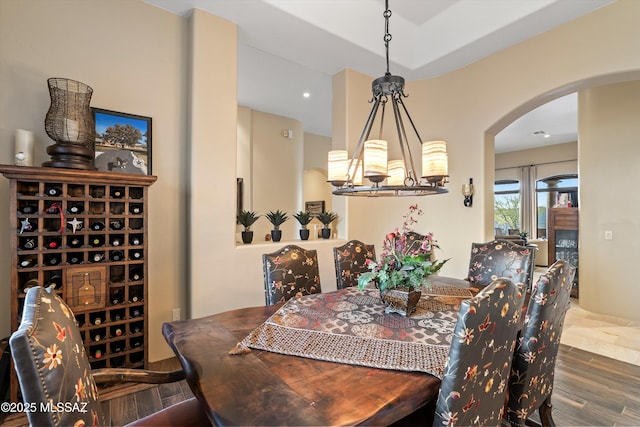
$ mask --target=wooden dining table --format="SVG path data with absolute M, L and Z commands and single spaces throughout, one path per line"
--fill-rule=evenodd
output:
M 352 425 L 388 425 L 400 420 L 436 398 L 440 385 L 440 379 L 427 373 L 374 368 L 293 356 L 255 349 L 241 356 L 229 354 L 230 350 L 280 308 L 280 305 L 238 309 L 197 319 L 170 322 L 163 325 L 163 335 L 179 360 L 186 373 L 186 379 L 193 393 L 205 408 L 212 422 L 222 426 L 240 425 L 244 426 L 297 425 L 329 426 Z M 442 284 L 467 287 L 469 282 L 443 277 Z

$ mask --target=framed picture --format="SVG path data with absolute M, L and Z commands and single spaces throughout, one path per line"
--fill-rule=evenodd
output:
M 324 211 L 325 209 L 325 201 L 307 201 L 309 202 L 305 202 L 305 210 L 312 214 L 314 216 Z
M 96 108 L 91 108 L 96 127 L 95 152 L 95 166 L 101 171 L 141 174 L 151 174 L 152 119 L 148 117 Z

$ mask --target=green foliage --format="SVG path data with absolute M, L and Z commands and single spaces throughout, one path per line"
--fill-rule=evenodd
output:
M 303 226 L 307 225 L 312 221 L 313 217 L 310 212 L 306 211 L 299 211 L 293 215 L 296 220 Z
M 112 144 L 124 147 L 132 147 L 136 145 L 142 137 L 140 130 L 129 124 L 124 125 L 117 124 L 108 127 L 102 135 L 103 140 Z
M 428 233 L 423 240 L 416 240 L 411 238 L 410 234 L 412 230 L 411 226 L 417 222 L 415 215 L 421 215 L 422 211 L 415 205 L 410 205 L 408 214 L 404 218 L 401 231 L 397 229 L 386 235 L 378 262 L 368 260 L 367 267 L 372 271 L 361 274 L 358 280 L 358 286 L 361 291 L 373 280 L 380 290 L 404 287 L 419 289 L 426 284 L 429 275 L 437 273 L 448 260 L 436 261 L 433 256 L 434 249 L 439 248 L 432 233 Z
M 316 216 L 320 222 L 324 225 L 324 228 L 328 228 L 329 225 L 337 218 L 337 214 L 333 212 L 330 212 L 324 211 L 320 213 L 316 215 Z
M 271 222 L 274 227 L 275 230 L 278 230 L 280 225 L 284 223 L 288 218 L 288 214 L 282 211 L 278 210 L 274 211 L 270 211 L 265 215 L 270 222 Z
M 495 220 L 498 225 L 506 224 L 508 229 L 518 229 L 520 220 L 520 211 L 519 213 L 520 200 L 519 196 L 511 196 L 507 197 L 494 198 L 494 212 Z
M 257 215 L 256 212 L 247 210 L 241 210 L 237 217 L 237 222 L 245 227 L 245 231 L 249 231 L 249 227 L 255 223 L 259 219 L 260 215 Z

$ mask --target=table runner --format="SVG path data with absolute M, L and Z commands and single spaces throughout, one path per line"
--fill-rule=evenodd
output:
M 241 354 L 249 352 L 251 348 L 328 361 L 388 369 L 425 372 L 441 378 L 448 353 L 461 301 L 472 296 L 469 289 L 438 285 L 423 291 L 416 312 L 408 318 L 397 314 L 384 314 L 384 307 L 377 289 L 370 288 L 360 291 L 355 287 L 347 288 L 333 292 L 316 294 L 290 299 L 282 307 L 231 350 L 229 354 Z

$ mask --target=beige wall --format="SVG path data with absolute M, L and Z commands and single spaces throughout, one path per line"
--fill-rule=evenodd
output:
M 579 94 L 580 178 L 579 198 L 580 202 L 580 303 L 583 308 L 611 314 L 625 313 L 626 317 L 638 319 L 637 301 L 640 296 L 640 291 L 635 282 L 637 256 L 640 252 L 640 193 L 635 190 L 640 184 L 640 177 L 636 172 L 640 164 L 640 120 L 640 81 L 582 90 Z M 605 230 L 613 231 L 613 240 L 604 240 Z

